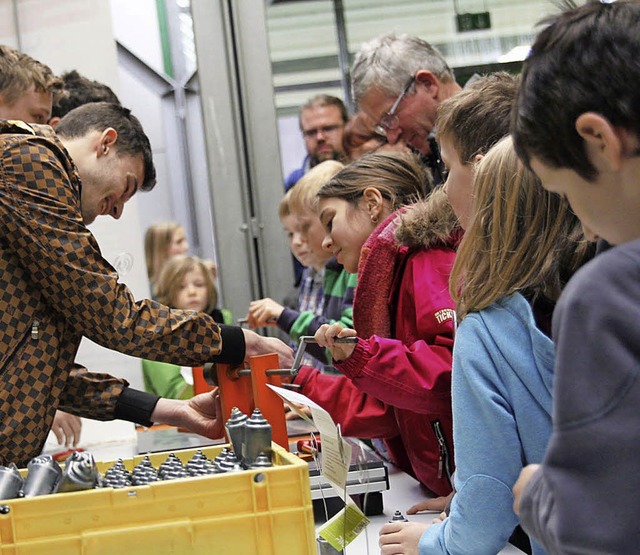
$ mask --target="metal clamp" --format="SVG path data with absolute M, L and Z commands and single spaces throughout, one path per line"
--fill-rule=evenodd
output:
M 296 376 L 300 369 L 305 352 L 307 344 L 313 343 L 317 343 L 314 336 L 300 336 L 299 343 L 291 369 L 287 368 L 271 369 L 266 371 L 266 375 L 275 375 Z M 217 385 L 215 378 L 215 363 L 206 363 L 204 366 L 204 372 L 205 380 L 212 385 Z M 358 342 L 358 337 L 346 337 L 342 338 L 334 338 L 335 343 L 350 343 L 354 344 Z M 239 376 L 250 375 L 251 371 L 249 368 L 234 371 L 235 376 Z
M 299 341 L 299 345 L 295 355 L 292 367 L 289 372 L 291 376 L 295 376 L 299 371 L 306 348 L 306 345 L 310 343 L 317 343 L 314 336 L 300 336 Z M 335 338 L 333 342 L 340 343 L 357 343 L 358 339 L 357 337 L 345 337 L 343 338 Z

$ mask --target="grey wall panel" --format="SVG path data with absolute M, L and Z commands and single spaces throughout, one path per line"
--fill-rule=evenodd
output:
M 226 1 L 194 0 L 192 6 L 198 63 L 198 77 L 202 106 L 213 216 L 221 286 L 224 293 L 224 302 L 239 316 L 244 314 L 250 301 L 264 295 L 279 299 L 283 298 L 292 281 L 290 256 L 277 215 L 277 206 L 283 192 L 269 55 L 266 36 L 264 6 L 261 0 Z

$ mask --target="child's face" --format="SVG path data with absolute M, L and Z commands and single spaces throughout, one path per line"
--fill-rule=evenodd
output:
M 331 253 L 323 248 L 323 243 L 325 236 L 325 230 L 317 214 L 311 211 L 298 215 L 302 239 L 306 240 L 309 249 L 310 261 L 309 265 L 319 271 L 331 257 Z
M 189 244 L 186 238 L 185 232 L 182 227 L 178 227 L 175 231 L 172 238 L 171 242 L 169 245 L 168 253 L 170 257 L 178 256 L 186 254 L 189 248 Z
M 207 307 L 208 302 L 206 280 L 201 268 L 197 266 L 187 273 L 183 278 L 176 296 L 175 303 L 175 307 L 181 309 L 186 309 L 202 311 Z
M 342 198 L 320 198 L 319 205 L 320 220 L 325 230 L 325 237 L 323 241 L 323 247 L 334 255 L 348 273 L 357 273 L 361 249 L 367 239 L 375 227 L 366 210 L 364 198 L 355 206 Z
M 574 171 L 566 168 L 555 168 L 546 165 L 535 158 L 531 158 L 531 168 L 541 181 L 544 188 L 565 197 L 576 215 L 580 219 L 585 236 L 589 240 L 593 241 L 602 238 L 615 245 L 637 237 L 633 236 L 625 238 L 625 234 L 620 225 L 628 217 L 623 214 L 623 207 L 620 202 L 619 195 L 614 194 L 598 177 L 595 182 L 588 182 Z
M 289 247 L 295 258 L 304 266 L 309 266 L 310 262 L 312 261 L 309 247 L 301 232 L 301 225 L 298 216 L 293 214 L 289 214 L 281 219 L 284 230 L 287 235 Z
M 461 161 L 457 151 L 454 147 L 453 141 L 448 136 L 441 136 L 439 142 L 442 159 L 448 169 L 448 176 L 445 183 L 444 188 L 451 206 L 462 228 L 466 230 L 472 215 L 472 207 L 474 175 L 473 165 Z

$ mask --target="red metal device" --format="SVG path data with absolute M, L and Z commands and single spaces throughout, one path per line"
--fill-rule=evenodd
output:
M 272 426 L 272 438 L 274 442 L 288 451 L 289 445 L 283 400 L 266 385 L 282 386 L 281 376 L 272 371 L 280 369 L 277 354 L 268 354 L 250 357 L 250 370 L 233 368 L 225 364 L 216 364 L 215 368 L 221 399 L 223 421 L 226 422 L 230 415 L 232 407 L 236 407 L 249 417 L 255 408 L 259 408 L 262 414 Z M 208 365 L 205 369 L 205 376 L 213 370 Z

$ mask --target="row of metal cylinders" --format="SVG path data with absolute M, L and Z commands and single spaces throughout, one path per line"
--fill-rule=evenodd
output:
M 147 456 L 129 473 L 120 459 L 101 476 L 93 458 L 90 452 L 75 452 L 66 460 L 64 471 L 50 455 L 35 456 L 27 465 L 27 474 L 24 479 L 14 463 L 0 467 L 0 500 L 45 495 L 54 493 L 92 489 L 98 487 L 122 487 L 142 485 L 157 481 L 271 467 L 271 427 L 258 408 L 248 417 L 234 407 L 226 426 L 232 449 L 224 448 L 216 458 L 211 461 L 199 449 L 185 465 L 173 452 L 156 470 Z

